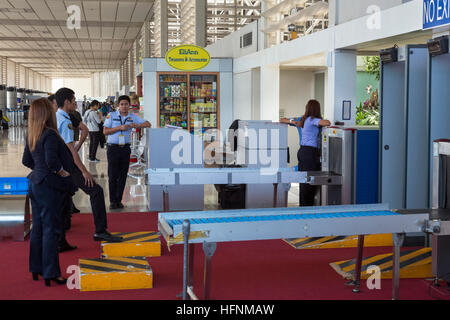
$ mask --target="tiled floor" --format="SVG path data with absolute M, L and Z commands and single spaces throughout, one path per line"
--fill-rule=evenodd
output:
M 30 170 L 22 165 L 21 161 L 24 147 L 24 141 L 26 133 L 26 129 L 22 128 L 11 128 L 7 131 L 0 130 L 0 177 L 25 177 L 29 174 Z M 125 208 L 121 210 L 115 210 L 118 212 L 143 212 L 148 211 L 147 188 L 144 184 L 144 179 L 140 179 L 128 178 L 123 201 Z M 93 175 L 97 182 L 103 187 L 105 194 L 105 203 L 109 205 L 108 177 L 107 172 L 108 168 L 106 156 L 106 149 L 98 149 L 97 158 L 101 161 L 98 163 L 91 163 L 87 161 L 87 157 L 89 142 L 87 140 L 80 151 L 80 155 L 86 167 Z M 205 185 L 205 210 L 218 210 L 217 193 L 213 185 Z M 80 189 L 74 197 L 74 204 L 84 213 L 91 213 L 89 198 Z M 293 184 L 289 193 L 289 206 L 298 206 L 298 185 Z M 143 176 L 143 169 L 136 172 L 130 172 L 137 176 Z

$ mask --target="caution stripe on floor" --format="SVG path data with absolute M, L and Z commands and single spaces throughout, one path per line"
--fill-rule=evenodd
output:
M 432 253 L 431 248 L 423 248 L 421 249 L 413 249 L 401 251 L 400 256 L 400 278 L 427 278 L 432 277 L 431 269 Z M 389 253 L 363 258 L 361 270 L 361 279 L 367 279 L 371 274 L 366 273 L 370 266 L 377 266 L 380 270 L 382 279 L 392 279 L 392 274 L 393 262 L 392 260 L 393 254 Z M 355 265 L 356 259 L 351 259 L 332 263 L 329 264 L 334 270 L 345 278 L 350 279 L 354 279 L 355 269 Z
M 80 270 L 81 274 L 92 273 L 99 271 L 105 272 L 136 271 L 144 271 L 151 270 L 150 266 L 145 258 L 115 258 L 113 259 L 80 259 L 79 262 Z
M 116 258 L 112 259 L 79 259 L 80 275 L 80 279 L 81 291 L 93 291 L 116 290 L 152 288 L 153 280 L 153 274 L 150 266 L 145 258 Z
M 304 238 L 282 239 L 296 249 L 319 249 L 342 248 L 346 248 L 357 247 L 358 241 L 358 235 L 352 236 L 341 236 L 319 237 Z M 375 235 L 365 235 L 364 246 L 366 247 L 393 246 L 392 238 L 392 234 L 379 234 Z
M 158 232 L 148 231 L 150 232 L 146 232 L 118 233 L 113 233 L 113 235 L 122 237 L 123 239 L 122 243 L 127 242 L 155 242 L 159 241 L 160 234 Z M 103 243 L 107 243 L 109 242 L 105 242 Z
M 123 237 L 123 241 L 115 243 L 111 242 L 102 242 L 101 246 L 102 256 L 103 258 L 122 257 L 157 257 L 161 256 L 161 249 L 160 236 L 159 232 L 149 231 L 143 232 L 113 233 L 117 236 Z

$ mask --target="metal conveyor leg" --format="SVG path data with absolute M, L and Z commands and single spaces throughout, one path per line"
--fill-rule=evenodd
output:
M 357 257 L 355 267 L 355 286 L 353 290 L 354 293 L 359 293 L 360 291 L 360 282 L 361 278 L 362 262 L 363 255 L 364 239 L 364 235 L 359 235 L 358 238 L 358 246 Z
M 189 220 L 185 220 L 183 223 L 183 228 L 182 226 L 184 241 L 184 246 L 183 267 L 183 285 L 182 298 L 183 300 L 187 300 L 188 277 L 189 273 L 189 242 L 190 228 L 190 224 Z
M 276 183 L 274 183 L 274 187 L 273 202 L 273 208 L 276 208 L 277 206 L 277 204 L 278 200 L 277 202 L 278 188 L 278 184 Z
M 392 287 L 392 299 L 394 300 L 398 300 L 399 298 L 399 291 L 400 269 L 400 248 L 403 243 L 404 239 L 404 234 L 393 234 L 393 246 L 394 244 L 393 253 L 393 265 L 392 282 L 393 280 Z
M 163 210 L 164 212 L 168 212 L 170 211 L 169 200 L 169 195 L 168 186 L 163 186 Z
M 217 247 L 216 243 L 212 243 L 204 242 L 203 245 L 203 250 L 205 255 L 204 274 L 204 297 L 205 301 L 210 299 L 211 275 L 211 261 Z

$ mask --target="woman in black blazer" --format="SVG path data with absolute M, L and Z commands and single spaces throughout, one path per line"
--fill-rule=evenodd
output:
M 51 281 L 60 284 L 64 284 L 68 281 L 62 277 L 59 264 L 58 243 L 61 232 L 61 213 L 64 196 L 68 193 L 74 194 L 77 189 L 74 184 L 71 175 L 74 166 L 72 157 L 64 142 L 59 135 L 57 128 L 56 116 L 49 101 L 44 98 L 34 101 L 31 105 L 28 126 L 28 135 L 22 161 L 24 165 L 33 170 L 28 177 L 29 183 L 29 191 L 32 208 L 32 217 L 33 225 L 30 242 L 30 271 L 33 275 L 33 279 L 37 280 L 39 275 L 43 276 L 46 286 L 50 286 Z

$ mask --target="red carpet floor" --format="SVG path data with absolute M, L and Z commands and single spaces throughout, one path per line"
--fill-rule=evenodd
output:
M 296 250 L 281 240 L 219 243 L 212 261 L 212 299 L 219 300 L 382 300 L 391 300 L 391 280 L 381 280 L 381 290 L 369 290 L 363 282 L 360 294 L 351 293 L 351 288 L 344 285 L 344 280 L 329 266 L 330 262 L 354 258 L 355 249 Z M 68 289 L 64 286 L 45 287 L 43 280 L 36 282 L 31 280 L 31 275 L 28 271 L 29 242 L 14 242 L 7 240 L 0 243 L 0 300 L 116 300 L 175 300 L 182 287 L 182 245 L 174 246 L 170 253 L 162 239 L 162 256 L 148 259 L 153 270 L 154 282 L 154 289 L 98 292 L 82 292 Z M 98 258 L 100 254 L 100 245 L 92 240 L 93 220 L 91 215 L 74 215 L 71 228 L 67 237 L 70 243 L 79 246 L 76 251 L 60 254 L 61 268 L 64 276 L 68 266 L 77 265 L 79 258 Z M 130 213 L 128 214 L 109 214 L 109 231 L 114 232 L 131 232 L 156 230 L 157 213 Z M 428 282 L 422 279 L 401 279 L 400 284 L 400 298 L 408 300 L 425 300 L 434 299 L 430 296 Z M 196 245 L 195 258 L 195 280 L 194 289 L 201 299 L 203 294 L 201 288 L 203 273 L 203 253 L 200 245 Z M 364 255 L 371 255 L 391 252 L 391 247 L 367 248 Z M 431 290 L 433 296 L 444 300 L 449 298 Z

